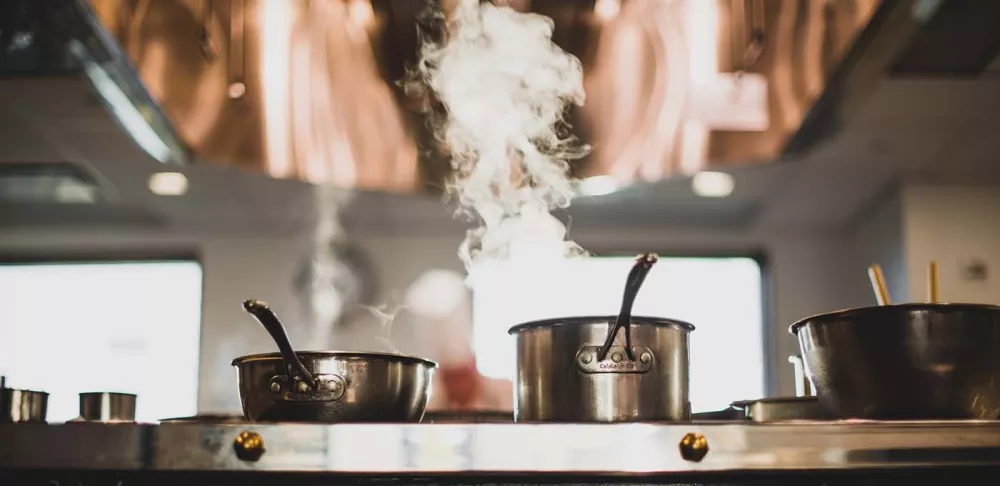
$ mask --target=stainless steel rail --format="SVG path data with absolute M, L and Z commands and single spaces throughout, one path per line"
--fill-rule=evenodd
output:
M 144 471 L 282 471 L 388 475 L 498 473 L 588 473 L 645 474 L 753 471 L 856 470 L 888 468 L 971 466 L 1000 466 L 1000 422 L 792 422 L 767 424 L 721 423 L 588 425 L 574 424 L 371 424 L 343 425 L 166 423 L 162 424 L 0 424 L 0 470 L 48 469 Z

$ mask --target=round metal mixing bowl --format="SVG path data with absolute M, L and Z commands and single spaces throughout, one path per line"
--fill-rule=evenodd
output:
M 238 368 L 239 388 L 243 410 L 247 419 L 254 421 L 341 422 L 420 422 L 428 402 L 431 378 L 436 363 L 419 358 L 395 354 L 339 352 L 295 352 L 303 364 L 316 380 L 316 385 L 308 386 L 296 376 L 289 383 L 289 373 L 280 353 L 255 354 L 236 358 L 232 364 Z
M 823 406 L 835 417 L 891 420 L 900 419 L 1000 419 L 1000 307 L 974 304 L 900 304 L 855 309 L 819 315 L 801 320 L 790 327 L 790 332 L 797 336 L 806 371 Z

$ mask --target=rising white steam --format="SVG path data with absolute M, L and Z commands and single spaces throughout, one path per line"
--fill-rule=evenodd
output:
M 405 305 L 384 304 L 380 306 L 359 305 L 359 308 L 363 309 L 369 313 L 376 321 L 379 326 L 379 332 L 375 336 L 375 340 L 382 349 L 380 351 L 385 352 L 399 354 L 399 350 L 395 345 L 395 341 L 393 335 L 392 327 L 400 313 L 408 309 Z M 393 296 L 392 301 L 399 301 L 398 297 Z
M 448 145 L 457 176 L 451 188 L 463 208 L 481 220 L 481 226 L 469 231 L 459 253 L 467 268 L 479 260 L 511 257 L 511 243 L 528 238 L 534 241 L 533 247 L 549 246 L 548 255 L 561 258 L 585 253 L 577 244 L 566 240 L 566 227 L 549 213 L 552 209 L 568 207 L 573 194 L 566 161 L 582 157 L 589 150 L 569 134 L 563 118 L 569 105 L 584 103 L 583 74 L 580 61 L 557 46 L 551 39 L 554 23 L 549 18 L 473 0 L 460 0 L 447 22 L 447 37 L 442 43 L 422 38 L 421 56 L 416 75 L 434 91 L 447 110 L 447 119 L 436 127 L 438 136 Z
M 350 303 L 345 301 L 343 286 L 336 284 L 352 277 L 345 271 L 343 263 L 339 261 L 335 251 L 336 245 L 345 237 L 340 221 L 340 212 L 353 195 L 348 191 L 339 190 L 329 185 L 322 184 L 314 187 L 314 198 L 316 213 L 316 222 L 313 235 L 313 250 L 311 262 L 311 277 L 307 288 L 311 310 L 312 325 L 309 332 L 308 343 L 314 349 L 325 349 L 330 346 L 335 324 Z

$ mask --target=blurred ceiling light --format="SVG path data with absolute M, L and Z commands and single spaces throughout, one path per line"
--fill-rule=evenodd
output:
M 732 194 L 735 185 L 733 177 L 727 173 L 717 172 L 708 172 L 706 171 L 695 174 L 692 180 L 692 188 L 695 194 L 702 197 L 726 197 Z
M 578 188 L 580 193 L 586 196 L 600 196 L 610 194 L 616 192 L 619 188 L 619 184 L 616 178 L 604 175 L 606 176 L 596 176 L 587 178 L 580 181 Z
M 150 178 L 148 185 L 151 192 L 157 195 L 166 196 L 179 196 L 185 194 L 188 188 L 188 180 L 184 174 L 175 172 L 162 172 L 153 174 Z
M 373 25 L 375 16 L 372 4 L 369 0 L 349 0 L 347 5 L 348 9 L 348 15 L 351 21 L 352 22 L 359 27 L 367 29 Z
M 594 13 L 598 20 L 605 22 L 613 20 L 619 15 L 621 8 L 621 0 L 596 0 L 594 8 Z

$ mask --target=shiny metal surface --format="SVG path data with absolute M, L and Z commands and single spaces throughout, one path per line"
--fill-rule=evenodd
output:
M 1000 465 L 1000 422 L 986 421 L 951 422 L 805 422 L 777 424 L 725 423 L 647 424 L 227 424 L 0 424 L 0 469 L 59 469 L 137 471 L 266 471 L 387 474 L 456 475 L 472 473 L 564 473 L 652 475 L 733 471 L 873 470 L 889 468 Z M 264 452 L 254 461 L 240 459 L 233 445 L 241 435 L 261 441 Z M 709 450 L 697 463 L 682 457 L 680 443 L 687 436 L 703 438 Z
M 814 316 L 793 324 L 789 330 L 797 336 L 807 373 L 822 404 L 836 417 L 879 419 L 1000 419 L 1000 307 L 970 304 L 900 304 L 856 309 Z
M 242 415 L 230 414 L 201 414 L 193 416 L 166 418 L 158 421 L 162 423 L 186 423 L 213 424 L 230 423 L 235 424 L 248 423 L 247 419 Z
M 744 416 L 755 422 L 772 422 L 796 420 L 828 420 L 832 418 L 822 406 L 817 397 L 773 397 L 735 402 L 731 406 L 744 410 Z
M 0 388 L 0 422 L 29 423 L 44 423 L 46 420 L 48 400 L 48 393 L 44 392 L 6 388 Z
M 417 108 L 435 104 L 432 99 L 404 95 L 393 87 L 416 58 L 416 21 L 425 4 L 409 0 L 374 2 L 312 2 L 304 0 L 76 0 L 94 13 L 100 23 L 82 44 L 105 44 L 99 51 L 119 51 L 105 68 L 146 116 L 157 108 L 170 120 L 171 127 L 154 126 L 177 161 L 194 160 L 260 171 L 274 177 L 330 182 L 338 186 L 404 192 L 438 190 L 449 177 L 446 148 L 434 140 Z M 549 16 L 556 22 L 554 40 L 584 62 L 588 103 L 571 117 L 581 138 L 596 148 L 594 156 L 572 167 L 575 176 L 611 175 L 623 184 L 641 180 L 650 182 L 711 167 L 774 161 L 803 119 L 882 2 L 878 0 L 800 1 L 686 1 L 634 0 L 622 3 L 612 16 L 591 2 L 516 2 L 509 5 Z M 738 72 L 762 76 L 766 81 L 761 102 L 767 127 L 735 127 L 741 115 L 725 116 L 726 100 L 740 98 L 741 85 L 719 75 Z M 142 84 L 143 92 L 132 91 L 131 84 Z M 183 142 L 183 148 L 174 143 L 175 133 Z
M 244 414 L 249 419 L 255 421 L 328 422 L 420 422 L 430 396 L 431 375 L 438 364 L 423 359 L 401 355 L 374 353 L 324 352 L 296 352 L 306 368 L 319 380 L 320 385 L 315 390 L 298 381 L 288 382 L 286 375 L 287 371 L 279 353 L 258 354 L 236 358 L 232 364 L 238 368 L 239 391 Z
M 421 423 L 459 423 L 463 424 L 486 423 L 514 423 L 513 411 L 489 411 L 485 410 L 473 411 L 455 411 L 439 410 L 426 412 Z
M 552 421 L 575 422 L 663 421 L 682 420 L 690 418 L 689 389 L 689 333 L 695 329 L 691 324 L 667 319 L 633 316 L 631 322 L 635 362 L 629 361 L 624 352 L 624 332 L 619 332 L 606 359 L 598 362 L 595 354 L 605 341 L 610 323 L 615 321 L 616 316 L 590 316 L 531 322 L 512 327 L 509 331 L 516 339 L 517 370 L 514 383 L 515 393 L 515 421 L 520 422 Z
M 110 422 L 135 422 L 137 396 L 133 394 L 108 392 L 79 393 L 80 420 L 87 421 Z

